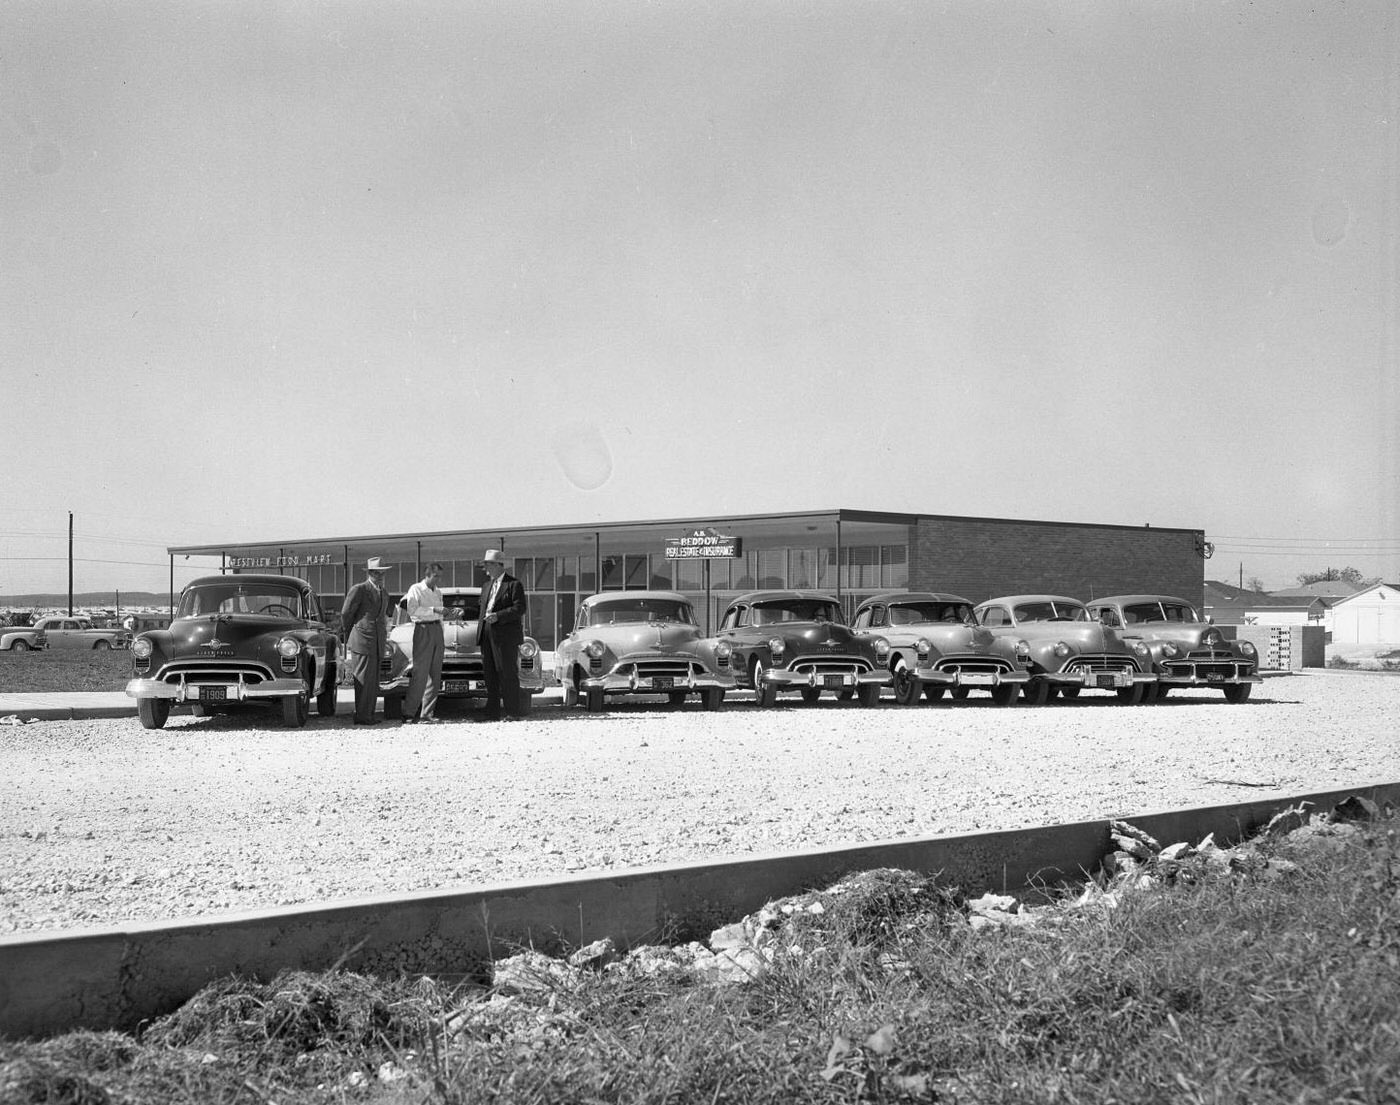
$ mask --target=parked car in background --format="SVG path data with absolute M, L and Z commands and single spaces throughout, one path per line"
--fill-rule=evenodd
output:
M 689 600 L 674 591 L 640 591 L 602 592 L 582 601 L 573 630 L 555 648 L 555 672 L 562 687 L 566 707 L 583 702 L 590 713 L 602 710 L 607 697 L 625 695 L 665 695 L 673 706 L 681 704 L 689 695 L 696 694 L 705 710 L 719 709 L 727 691 L 736 687 L 729 644 L 704 636 Z
M 858 696 L 861 705 L 872 706 L 879 702 L 882 688 L 894 682 L 889 666 L 890 644 L 881 636 L 856 633 L 845 621 L 839 601 L 825 593 L 803 590 L 767 590 L 741 594 L 729 604 L 720 622 L 718 638 L 732 649 L 732 664 L 740 683 L 755 690 L 759 706 L 772 707 L 781 691 L 797 690 L 805 703 L 816 702 L 824 691 L 843 697 Z
M 1251 642 L 1227 640 L 1220 630 L 1203 619 L 1191 602 L 1175 596 L 1140 594 L 1112 596 L 1094 600 L 1086 605 L 1090 614 L 1131 642 L 1142 641 L 1148 645 L 1157 677 L 1155 698 L 1165 697 L 1173 687 L 1211 687 L 1221 689 L 1227 702 L 1240 703 L 1249 698 L 1253 684 L 1259 683 L 1257 648 Z
M 89 617 L 49 615 L 36 620 L 32 628 L 45 634 L 50 649 L 70 649 L 101 650 L 129 647 L 133 635 L 123 628 L 96 628 Z
M 1142 641 L 1129 642 L 1091 616 L 1083 603 L 1075 599 L 1053 595 L 1034 594 L 999 597 L 980 603 L 975 609 L 976 620 L 999 637 L 1010 641 L 1028 660 L 1030 677 L 1023 694 L 1029 704 L 1042 705 L 1057 694 L 1069 700 L 1086 690 L 1112 690 L 1123 703 L 1137 705 L 1149 700 L 1156 681 L 1149 648 Z
M 168 628 L 142 632 L 131 645 L 133 676 L 125 692 L 136 700 L 141 724 L 150 730 L 164 727 L 173 704 L 189 704 L 198 715 L 236 709 L 252 705 L 279 706 L 284 724 L 295 727 L 305 726 L 312 699 L 322 717 L 336 713 L 338 637 L 324 619 L 316 594 L 305 580 L 289 576 L 263 574 L 201 576 L 182 590 L 174 620 Z
M 32 650 L 39 651 L 49 648 L 49 644 L 45 630 L 37 625 L 13 626 L 0 628 L 0 650 L 23 652 Z
M 902 704 L 911 704 L 920 700 L 937 701 L 947 692 L 958 698 L 966 698 L 971 690 L 987 691 L 998 705 L 1012 705 L 1030 678 L 1028 657 L 1017 650 L 1015 642 L 977 624 L 971 601 L 955 594 L 931 592 L 896 592 L 872 596 L 859 604 L 852 619 L 852 628 L 859 633 L 881 635 L 889 645 L 888 666 L 892 674 L 895 699 Z
M 481 589 L 477 587 L 441 587 L 444 600 L 444 656 L 440 699 L 463 701 L 486 698 L 484 666 L 477 636 Z M 394 718 L 402 715 L 402 701 L 412 677 L 413 625 L 396 601 L 396 622 L 389 632 L 389 655 L 381 666 L 381 690 L 384 696 L 386 716 Z M 534 638 L 527 636 L 518 649 L 517 665 L 522 697 L 520 707 L 527 710 L 544 687 L 541 650 Z

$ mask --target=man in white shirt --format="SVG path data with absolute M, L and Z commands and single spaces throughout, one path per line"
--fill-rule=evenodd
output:
M 425 724 L 438 724 L 434 712 L 441 688 L 444 651 L 444 634 L 443 627 L 444 597 L 436 585 L 442 569 L 442 564 L 430 563 L 421 581 L 412 585 L 401 602 L 414 626 L 412 649 L 412 674 L 404 705 L 404 724 L 414 724 L 421 720 Z

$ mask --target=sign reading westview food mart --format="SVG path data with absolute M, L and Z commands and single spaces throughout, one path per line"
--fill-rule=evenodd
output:
M 667 559 L 725 558 L 732 559 L 741 557 L 741 539 L 733 536 L 720 535 L 714 528 L 696 529 L 687 535 L 677 538 L 667 539 L 665 553 Z
M 228 567 L 233 568 L 296 567 L 327 565 L 332 563 L 331 554 L 308 554 L 304 555 L 289 554 L 285 555 L 258 557 L 251 556 L 243 557 L 231 557 L 228 562 Z

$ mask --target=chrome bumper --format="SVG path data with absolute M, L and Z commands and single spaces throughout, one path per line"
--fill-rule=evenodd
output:
M 657 679 L 629 674 L 608 673 L 604 675 L 584 678 L 579 684 L 581 689 L 601 689 L 606 693 L 664 694 L 674 692 L 690 692 L 709 689 L 733 690 L 736 686 L 736 680 L 732 673 L 705 673 L 659 680 L 660 686 Z
M 301 680 L 293 678 L 268 680 L 253 684 L 217 680 L 187 681 L 183 679 L 174 683 L 153 679 L 133 679 L 126 685 L 125 694 L 136 699 L 151 698 L 168 699 L 176 703 L 195 702 L 233 702 L 300 695 L 305 689 Z M 223 689 L 223 697 L 203 697 L 200 690 L 204 687 Z
M 1189 675 L 1173 672 L 1163 672 L 1157 679 L 1164 686 L 1219 686 L 1262 683 L 1264 678 L 1257 674 L 1242 674 L 1237 671 L 1232 676 L 1202 675 L 1193 669 Z
M 978 672 L 944 671 L 929 669 L 917 669 L 909 674 L 921 685 L 944 687 L 987 688 L 1010 684 L 1023 685 L 1031 679 L 1030 674 L 1023 669 L 1015 671 L 1001 672 Z
M 852 670 L 843 672 L 821 671 L 801 672 L 788 669 L 764 669 L 763 682 L 782 688 L 794 688 L 811 687 L 834 690 L 838 679 L 842 688 L 854 688 L 867 685 L 887 686 L 892 684 L 894 676 L 887 670 L 856 671 Z
M 1046 673 L 1043 678 L 1048 682 L 1056 685 L 1073 686 L 1091 689 L 1114 689 L 1130 687 L 1139 684 L 1152 684 L 1158 681 L 1157 674 L 1138 672 L 1081 670 L 1079 671 Z

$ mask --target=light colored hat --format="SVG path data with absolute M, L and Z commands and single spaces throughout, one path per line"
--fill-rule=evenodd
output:
M 371 572 L 384 571 L 389 571 L 390 565 L 384 562 L 381 557 L 369 557 L 369 559 L 366 565 L 366 570 Z
M 506 559 L 502 551 L 497 549 L 487 549 L 483 558 L 483 562 L 488 563 L 498 563 L 502 565 L 506 565 Z

